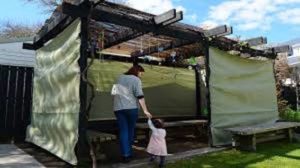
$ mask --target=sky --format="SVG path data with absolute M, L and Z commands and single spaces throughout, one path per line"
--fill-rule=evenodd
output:
M 229 25 L 233 27 L 233 35 L 230 37 L 239 37 L 242 39 L 252 38 L 262 36 L 267 37 L 269 43 L 281 43 L 296 38 L 300 38 L 300 0 L 126 0 L 129 5 L 137 9 L 156 14 L 159 14 L 170 9 L 175 8 L 184 12 L 184 19 L 182 22 L 206 28 L 212 28 L 218 25 Z M 10 0 L 5 2 L 0 7 L 0 23 L 9 20 L 16 23 L 22 23 L 31 24 L 39 22 L 43 22 L 50 16 L 44 12 L 40 6 L 26 3 L 22 0 Z

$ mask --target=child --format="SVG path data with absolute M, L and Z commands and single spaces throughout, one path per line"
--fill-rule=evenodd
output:
M 150 161 L 153 162 L 158 155 L 160 157 L 160 161 L 159 166 L 161 168 L 164 166 L 165 158 L 168 154 L 167 153 L 167 148 L 165 139 L 166 135 L 166 130 L 162 128 L 164 128 L 164 124 L 162 120 L 160 119 L 153 119 L 153 123 L 151 119 L 148 119 L 148 123 L 149 127 L 152 131 L 151 137 L 147 148 L 147 152 L 151 155 Z

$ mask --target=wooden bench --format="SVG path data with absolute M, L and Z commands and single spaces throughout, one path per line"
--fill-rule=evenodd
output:
M 240 150 L 252 151 L 256 151 L 256 144 L 260 142 L 264 142 L 272 140 L 276 140 L 280 139 L 287 138 L 291 141 L 293 140 L 293 129 L 297 127 L 300 127 L 300 123 L 292 122 L 276 122 L 271 124 L 267 124 L 248 126 L 238 127 L 228 128 L 224 130 L 231 132 L 233 136 L 234 142 L 237 143 L 233 146 L 237 146 Z
M 91 147 L 92 148 L 90 152 L 91 156 L 96 158 L 92 158 L 97 160 L 100 159 L 104 159 L 106 157 L 102 150 L 103 149 L 102 146 L 104 142 L 115 140 L 117 139 L 117 136 L 112 134 L 102 132 L 93 130 L 88 130 L 87 133 L 89 143 Z
M 204 130 L 208 129 L 206 128 L 208 121 L 206 120 L 183 120 L 179 121 L 165 122 L 164 125 L 165 129 L 172 128 L 188 127 L 192 127 L 196 128 L 197 132 L 202 135 L 205 132 L 205 133 L 208 132 Z M 149 135 L 150 131 L 148 124 L 148 123 L 144 122 L 146 123 L 137 123 L 136 125 L 136 129 L 138 130 L 142 130 L 146 136 L 146 139 L 149 139 Z

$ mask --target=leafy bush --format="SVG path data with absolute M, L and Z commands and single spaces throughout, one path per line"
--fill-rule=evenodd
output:
M 290 108 L 287 108 L 284 112 L 283 119 L 290 121 L 300 122 L 300 111 L 295 111 Z
M 295 115 L 295 121 L 300 122 L 300 112 L 297 112 Z

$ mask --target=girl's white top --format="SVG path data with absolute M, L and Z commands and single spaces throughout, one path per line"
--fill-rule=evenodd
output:
M 166 135 L 166 131 L 165 129 L 161 129 L 155 128 L 151 120 L 149 118 L 148 120 L 148 124 L 150 128 L 152 131 L 151 137 L 147 148 L 147 152 L 154 155 L 160 156 L 164 156 L 168 155 L 167 150 L 166 142 L 165 139 Z

